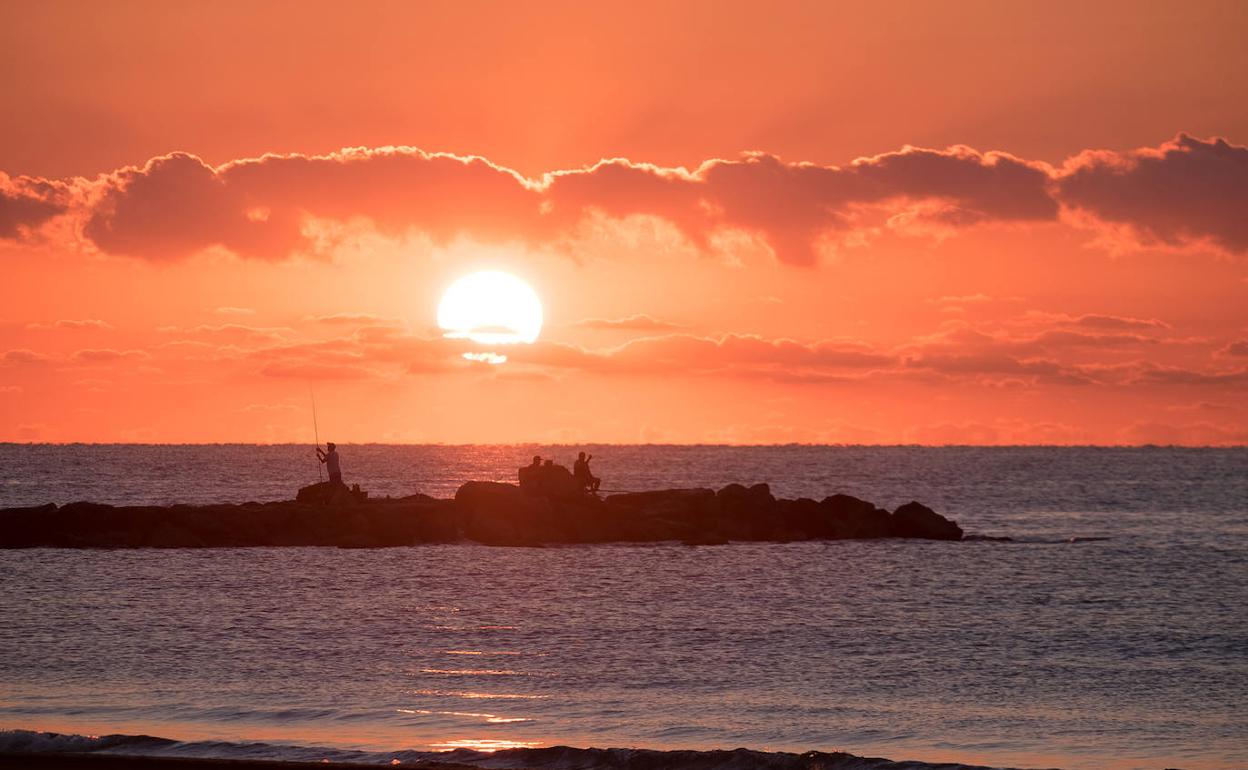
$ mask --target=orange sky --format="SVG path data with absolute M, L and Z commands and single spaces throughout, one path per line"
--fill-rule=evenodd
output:
M 0 441 L 303 441 L 311 439 L 309 383 L 317 392 L 322 439 L 415 442 L 1248 443 L 1248 5 L 1241 3 L 863 3 L 271 4 L 0 3 L 0 77 L 6 104 L 0 139 Z M 434 320 L 440 293 L 461 274 L 485 268 L 512 271 L 537 289 L 547 316 L 541 339 L 497 366 L 463 360 L 464 343 L 441 339 Z

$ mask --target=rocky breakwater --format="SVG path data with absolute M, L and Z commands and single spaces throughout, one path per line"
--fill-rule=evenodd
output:
M 617 494 L 606 497 L 533 495 L 512 484 L 473 481 L 462 485 L 451 501 L 418 495 L 398 498 L 369 498 L 363 493 L 320 485 L 304 488 L 294 501 L 214 505 L 114 506 L 86 502 L 0 510 L 0 548 L 47 547 L 78 548 L 172 548 L 304 546 L 383 547 L 468 541 L 497 546 L 534 546 L 546 544 L 677 541 L 692 545 L 724 544 L 733 541 L 786 541 L 884 538 L 963 539 L 959 525 L 914 501 L 891 512 L 854 497 L 839 494 L 821 499 L 776 499 L 766 484 L 726 486 L 722 489 L 682 489 Z

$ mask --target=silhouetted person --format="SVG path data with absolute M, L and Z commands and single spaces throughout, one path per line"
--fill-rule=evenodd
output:
M 540 456 L 535 455 L 530 465 L 522 467 L 518 470 L 519 487 L 523 490 L 527 492 L 535 493 L 539 491 L 542 460 Z
M 523 470 L 530 472 L 532 481 L 529 486 L 529 492 L 534 495 L 552 498 L 566 499 L 580 496 L 583 493 L 567 467 L 557 464 L 553 460 L 547 459 L 539 465 L 530 466 Z
M 327 442 L 327 452 L 323 451 L 318 447 L 316 453 L 319 460 L 326 465 L 330 482 L 337 485 L 342 485 L 342 478 L 339 455 L 336 450 L 336 445 L 331 442 Z
M 597 493 L 600 483 L 600 479 L 594 476 L 590 470 L 589 463 L 593 456 L 588 455 L 583 451 L 578 453 L 578 458 L 575 462 L 573 468 L 573 476 L 577 483 L 586 491 L 590 493 Z

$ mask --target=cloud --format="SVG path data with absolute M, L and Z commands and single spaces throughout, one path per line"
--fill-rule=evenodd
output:
M 1122 245 L 1156 245 L 1183 247 L 1207 243 L 1231 254 L 1248 252 L 1248 149 L 1219 138 L 1203 141 L 1183 133 L 1156 148 L 1143 148 L 1129 152 L 1085 151 L 1066 161 L 1058 177 L 1058 192 L 1061 202 L 1076 214 L 1086 215 L 1108 228 Z
M 547 340 L 525 345 L 483 346 L 464 340 L 416 337 L 388 327 L 364 329 L 351 336 L 325 341 L 275 345 L 247 352 L 246 359 L 257 363 L 259 372 L 267 376 L 315 378 L 366 378 L 464 371 L 479 363 L 499 364 L 505 356 L 508 373 L 566 370 L 593 374 L 693 376 L 759 377 L 790 381 L 813 376 L 850 376 L 897 365 L 897 358 L 860 343 L 831 341 L 809 343 L 744 335 L 709 337 L 681 334 L 639 338 L 612 348 L 593 349 Z
M 86 329 L 109 330 L 115 328 L 107 322 L 95 319 L 83 319 L 79 320 L 71 319 L 61 319 L 50 324 L 36 323 L 27 324 L 27 329 L 37 330 L 60 329 Z
M 670 331 L 680 329 L 682 325 L 662 320 L 643 314 L 638 314 L 615 319 L 589 318 L 574 322 L 574 327 L 598 330 L 627 331 Z
M 546 339 L 528 345 L 484 346 L 470 341 L 419 337 L 392 326 L 362 327 L 350 335 L 328 340 L 276 344 L 245 351 L 233 350 L 230 358 L 250 363 L 263 375 L 277 377 L 355 379 L 470 371 L 481 362 L 507 364 L 499 369 L 510 375 L 574 373 L 611 376 L 707 377 L 768 380 L 781 383 L 808 385 L 901 381 L 922 384 L 954 381 L 989 387 L 1032 387 L 1042 385 L 1127 387 L 1193 385 L 1238 386 L 1248 375 L 1201 367 L 1196 359 L 1176 359 L 1164 364 L 1142 358 L 1143 353 L 1187 355 L 1164 347 L 1158 335 L 1127 332 L 1100 333 L 1068 328 L 1070 317 L 1056 317 L 1021 330 L 1010 328 L 988 331 L 964 322 L 947 322 L 941 330 L 889 349 L 853 340 L 804 341 L 743 334 L 702 335 L 678 332 L 639 337 L 612 347 L 592 348 Z
M 37 365 L 49 362 L 52 359 L 48 355 L 27 349 L 13 349 L 5 352 L 0 358 L 0 363 L 16 366 L 25 365 Z
M 1135 444 L 1205 446 L 1235 446 L 1248 444 L 1248 426 L 1204 421 L 1175 424 L 1144 420 L 1135 422 L 1120 430 L 1118 435 L 1124 442 Z
M 397 325 L 397 319 L 387 318 L 373 314 L 361 313 L 338 313 L 336 314 L 304 317 L 304 321 L 321 324 L 336 325 Z
M 1206 371 L 1174 366 L 1154 366 L 1146 366 L 1136 377 L 1136 381 L 1144 384 L 1198 386 L 1248 385 L 1248 368 L 1228 371 Z
M 972 324 L 966 321 L 947 321 L 938 332 L 915 338 L 897 348 L 907 367 L 964 379 L 976 379 L 987 384 L 1089 384 L 1116 385 L 1151 382 L 1144 374 L 1161 366 L 1141 357 L 1166 355 L 1164 348 L 1175 340 L 1165 335 L 1170 328 L 1162 322 L 1102 315 L 1072 316 L 1031 311 L 1001 322 L 996 329 L 990 324 Z
M 902 347 L 904 353 L 922 356 L 1019 356 L 1023 357 L 1058 356 L 1081 350 L 1128 350 L 1157 345 L 1159 340 L 1153 336 L 1124 332 L 1102 333 L 1060 328 L 1067 324 L 1060 319 L 1036 323 L 1036 319 L 1024 317 L 1022 330 L 1016 329 L 986 331 L 982 328 L 960 321 L 947 322 L 939 332 L 919 338 Z
M 19 425 L 15 430 L 15 435 L 19 441 L 26 442 L 35 442 L 42 438 L 49 429 L 48 425 L 41 423 Z
M 251 308 L 242 307 L 222 306 L 214 309 L 214 313 L 221 315 L 237 316 L 244 315 L 253 315 L 257 312 Z
M 370 379 L 378 375 L 375 371 L 363 366 L 347 364 L 334 364 L 304 363 L 298 364 L 274 363 L 268 364 L 261 368 L 260 373 L 268 377 L 287 378 L 306 380 L 347 380 Z
M 1076 327 L 1101 331 L 1155 331 L 1171 329 L 1169 325 L 1157 319 L 1141 319 L 1108 315 L 1087 314 L 1074 318 L 1067 317 L 1061 321 L 1067 325 Z
M 69 361 L 78 364 L 96 364 L 109 363 L 121 360 L 132 359 L 144 359 L 151 356 L 144 350 L 119 350 L 106 348 L 104 349 L 84 349 L 76 351 L 69 356 Z
M 931 445 L 1011 445 L 1052 444 L 1067 445 L 1087 442 L 1088 431 L 1066 423 L 1047 421 L 1034 421 L 1006 418 L 999 418 L 988 422 L 977 421 L 943 422 L 916 426 L 908 431 L 908 438 L 917 443 Z
M 212 166 L 190 153 L 174 152 L 91 179 L 55 180 L 0 176 L 0 237 L 19 238 L 49 218 L 68 211 L 77 218 L 83 238 L 105 253 L 167 262 L 219 247 L 246 258 L 275 260 L 323 249 L 322 224 L 362 222 L 391 237 L 417 231 L 440 244 L 464 235 L 485 243 L 567 244 L 588 218 L 660 218 L 700 249 L 713 253 L 736 233 L 766 245 L 781 263 L 813 265 L 828 243 L 861 243 L 885 227 L 901 233 L 945 235 L 985 223 L 1053 223 L 1065 210 L 1069 222 L 1096 227 L 1123 246 L 1159 244 L 1174 247 L 1209 244 L 1233 253 L 1248 252 L 1248 225 L 1241 214 L 1248 203 L 1248 149 L 1220 139 L 1201 140 L 1182 134 L 1168 143 L 1125 153 L 1088 149 L 1057 167 L 1005 153 L 955 145 L 942 150 L 911 147 L 855 160 L 843 166 L 787 161 L 762 151 L 706 160 L 692 170 L 616 158 L 575 169 L 554 170 L 533 179 L 481 157 L 426 152 L 413 147 L 354 148 L 321 155 L 268 155 Z
M 998 297 L 980 293 L 963 295 L 948 295 L 926 300 L 929 304 L 948 305 L 982 305 L 996 303 L 1015 303 L 1024 301 L 1022 297 L 1013 296 Z
M 151 159 L 144 166 L 123 168 L 102 180 L 103 193 L 85 221 L 83 234 L 105 252 L 155 260 L 175 260 L 218 245 L 246 258 L 279 259 L 311 249 L 314 239 L 305 229 L 306 219 L 345 221 L 366 217 L 380 232 L 401 233 L 414 227 L 442 242 L 467 232 L 484 241 L 494 233 L 505 240 L 532 233 L 538 212 L 538 196 L 524 177 L 480 158 L 429 153 L 413 148 L 347 149 L 324 156 L 274 155 L 236 161 L 214 168 L 192 154 L 175 153 Z
M 62 182 L 21 176 L 13 178 L 0 171 L 0 238 L 15 239 L 35 229 L 50 219 L 68 210 L 69 186 Z
M 273 413 L 296 412 L 302 412 L 306 407 L 283 403 L 279 404 L 257 403 L 250 403 L 236 410 L 241 413 Z
M 1234 407 L 1229 405 L 1215 402 L 1202 401 L 1193 403 L 1172 405 L 1167 407 L 1167 411 L 1178 412 L 1205 412 L 1219 414 L 1234 411 Z
M 981 153 L 962 145 L 941 151 L 906 147 L 900 151 L 859 159 L 845 167 L 786 162 L 768 153 L 750 153 L 736 160 L 709 159 L 693 172 L 618 159 L 603 161 L 588 168 L 549 174 L 547 195 L 555 217 L 576 220 L 592 209 L 620 218 L 643 214 L 667 219 L 698 246 L 708 248 L 712 234 L 721 228 L 760 234 L 781 262 L 806 266 L 818 261 L 817 244 L 826 233 L 853 230 L 859 207 L 887 204 L 892 212 L 909 212 L 917 201 L 940 201 L 940 216 L 947 224 L 963 226 L 988 221 L 1043 221 L 1057 219 L 1058 206 L 1048 193 L 1049 172 L 1044 164 L 1026 162 L 1002 152 Z
M 632 340 L 617 347 L 601 350 L 590 350 L 566 344 L 543 342 L 508 350 L 509 358 L 514 362 L 608 374 L 660 374 L 684 376 L 703 376 L 708 375 L 783 378 L 800 373 L 862 371 L 896 365 L 896 358 L 860 343 L 829 341 L 806 343 L 788 339 L 769 339 L 752 335 L 729 334 L 716 337 L 706 337 L 687 334 L 671 334 Z
M 461 356 L 466 360 L 493 365 L 500 365 L 504 363 L 508 360 L 506 355 L 502 355 L 490 352 L 465 352 Z
M 1248 339 L 1240 339 L 1229 343 L 1218 351 L 1219 354 L 1225 356 L 1248 357 Z
M 173 327 L 160 327 L 158 331 L 166 333 L 225 342 L 236 345 L 251 344 L 281 343 L 292 330 L 286 327 L 259 327 L 235 323 L 217 324 L 203 324 L 190 328 Z

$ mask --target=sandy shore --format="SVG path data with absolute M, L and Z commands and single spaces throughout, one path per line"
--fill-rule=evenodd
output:
M 287 761 L 207 759 L 140 756 L 133 757 L 95 753 L 0 753 L 0 770 L 272 770 L 353 770 L 376 770 L 387 765 L 370 764 Z M 402 767 L 426 768 L 430 770 L 480 770 L 462 764 L 421 761 L 412 763 L 404 763 Z

